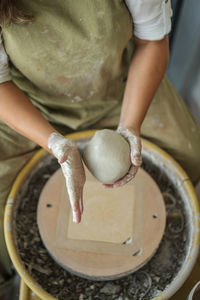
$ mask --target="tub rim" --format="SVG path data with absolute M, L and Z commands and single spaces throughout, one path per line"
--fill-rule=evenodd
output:
M 173 281 L 168 285 L 164 291 L 154 298 L 154 300 L 161 300 L 168 299 L 175 294 L 184 283 L 190 274 L 196 261 L 199 252 L 200 232 L 200 216 L 198 200 L 193 186 L 188 176 L 181 166 L 166 152 L 158 146 L 143 138 L 141 138 L 143 149 L 151 149 L 151 151 L 156 152 L 167 162 L 172 166 L 184 186 L 184 188 L 187 192 L 190 199 L 191 205 L 193 207 L 194 217 L 193 245 L 190 251 L 191 252 L 186 261 L 176 275 Z M 12 221 L 13 205 L 17 194 L 27 175 L 48 152 L 44 149 L 39 149 L 36 153 L 22 169 L 17 176 L 13 184 L 10 192 L 8 196 L 5 208 L 4 221 L 4 234 L 7 247 L 11 260 L 21 278 L 30 289 L 40 298 L 46 300 L 55 300 L 55 298 L 40 287 L 38 283 L 34 280 L 23 266 L 20 258 L 15 247 L 12 231 Z M 87 130 L 73 133 L 66 135 L 66 138 L 70 138 L 76 140 L 90 138 L 98 129 L 94 129 L 92 130 Z

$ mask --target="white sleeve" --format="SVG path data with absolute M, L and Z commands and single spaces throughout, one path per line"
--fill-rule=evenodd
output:
M 11 80 L 10 70 L 9 68 L 8 61 L 8 57 L 5 51 L 2 40 L 1 33 L 0 34 L 0 83 L 1 83 Z
M 171 28 L 171 15 L 172 17 L 171 0 L 125 0 L 127 6 L 132 16 L 134 25 L 134 33 L 138 38 L 146 40 L 161 40 L 164 36 L 170 32 Z

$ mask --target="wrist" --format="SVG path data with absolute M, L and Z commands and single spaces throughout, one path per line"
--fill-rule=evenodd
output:
M 129 124 L 125 122 L 120 122 L 118 126 L 119 131 L 122 130 L 128 129 L 130 131 L 136 136 L 140 136 L 140 131 L 141 127 L 137 125 Z
M 49 136 L 48 141 L 48 147 L 52 152 L 56 158 L 57 158 L 59 163 L 61 163 L 65 162 L 73 149 L 76 148 L 76 145 L 72 139 L 66 138 L 60 134 L 56 132 L 52 132 Z

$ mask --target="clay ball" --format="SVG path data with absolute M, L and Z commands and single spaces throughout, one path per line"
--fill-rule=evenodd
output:
M 91 173 L 101 182 L 105 184 L 112 184 L 116 181 L 124 176 L 128 171 L 131 165 L 130 154 L 130 147 L 128 143 L 120 134 L 113 130 L 107 129 L 97 131 L 83 151 L 83 160 L 85 164 Z

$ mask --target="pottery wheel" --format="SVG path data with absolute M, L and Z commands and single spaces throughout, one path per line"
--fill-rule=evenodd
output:
M 162 195 L 156 183 L 147 172 L 142 169 L 139 170 L 135 178 L 127 184 L 120 188 L 108 189 L 104 188 L 101 183 L 96 180 L 85 167 L 86 175 L 86 182 L 83 195 L 84 203 L 84 211 L 81 223 L 77 224 L 72 222 L 72 215 L 64 178 L 60 169 L 49 179 L 43 189 L 38 202 L 37 219 L 39 230 L 42 240 L 50 254 L 57 263 L 67 270 L 79 276 L 95 280 L 105 280 L 116 279 L 129 274 L 135 271 L 144 265 L 152 257 L 159 245 L 165 230 L 166 216 L 165 207 Z

